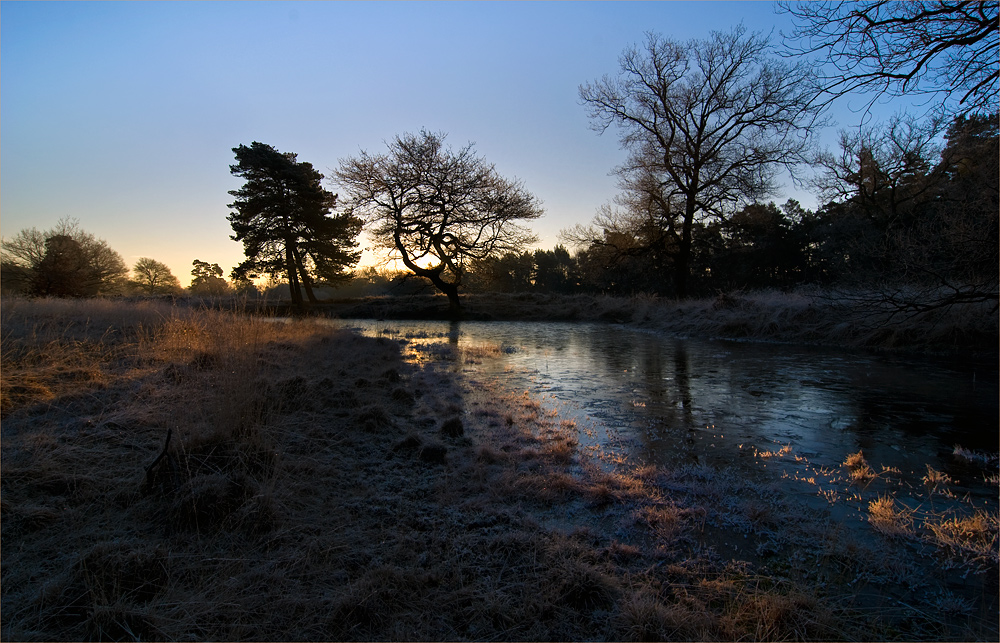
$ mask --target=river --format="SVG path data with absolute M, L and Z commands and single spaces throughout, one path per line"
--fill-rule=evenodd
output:
M 365 333 L 402 339 L 412 348 L 445 343 L 457 348 L 498 347 L 497 355 L 481 359 L 461 359 L 455 366 L 469 377 L 487 377 L 509 388 L 531 391 L 590 427 L 590 435 L 580 435 L 581 443 L 626 449 L 631 460 L 669 466 L 688 459 L 719 465 L 737 462 L 739 453 L 777 451 L 783 447 L 817 467 L 838 467 L 848 455 L 860 451 L 874 465 L 894 468 L 920 479 L 928 465 L 963 483 L 962 490 L 993 498 L 997 490 L 977 483 L 976 475 L 954 452 L 954 446 L 995 455 L 998 450 L 998 377 L 996 365 L 914 356 L 885 355 L 833 349 L 743 342 L 679 339 L 621 325 L 574 323 L 377 321 L 351 320 L 338 323 Z

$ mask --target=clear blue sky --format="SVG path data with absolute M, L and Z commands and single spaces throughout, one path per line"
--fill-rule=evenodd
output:
M 652 30 L 684 41 L 743 23 L 752 31 L 790 30 L 788 16 L 775 14 L 772 2 L 513 3 L 241 2 L 4 2 L 0 4 L 0 229 L 5 238 L 27 227 L 48 228 L 64 217 L 77 218 L 82 228 L 108 241 L 131 267 L 143 255 L 166 263 L 186 286 L 194 258 L 220 264 L 227 271 L 242 259 L 241 245 L 229 239 L 228 204 L 240 181 L 229 174 L 233 147 L 257 140 L 297 154 L 324 174 L 361 149 L 377 152 L 396 134 L 424 129 L 446 132 L 453 147 L 475 141 L 477 151 L 507 177 L 517 177 L 542 200 L 547 214 L 533 226 L 545 249 L 556 245 L 559 230 L 588 221 L 617 191 L 609 170 L 624 159 L 615 133 L 595 134 L 578 99 L 578 85 L 616 72 L 619 53 Z M 809 197 L 789 192 L 811 207 Z

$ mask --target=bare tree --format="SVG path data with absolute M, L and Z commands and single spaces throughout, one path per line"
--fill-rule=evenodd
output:
M 585 255 L 591 271 L 601 268 L 609 274 L 595 280 L 592 273 L 590 281 L 615 282 L 614 292 L 623 293 L 664 293 L 669 291 L 669 282 L 665 284 L 661 276 L 673 268 L 673 261 L 677 254 L 677 233 L 675 226 L 680 219 L 669 214 L 681 211 L 680 207 L 666 208 L 664 201 L 656 198 L 653 189 L 631 191 L 624 189 L 610 204 L 603 204 L 589 225 L 577 225 L 560 231 L 560 239 Z
M 790 64 L 772 57 L 768 38 L 759 34 L 748 34 L 741 25 L 729 33 L 714 32 L 707 40 L 681 43 L 649 33 L 643 48 L 631 47 L 620 56 L 620 73 L 580 87 L 580 97 L 589 110 L 594 129 L 602 133 L 613 124 L 621 130 L 621 144 L 631 151 L 630 159 L 616 171 L 625 178 L 624 189 L 635 193 L 645 208 L 655 208 L 665 230 L 674 238 L 673 269 L 676 295 L 687 297 L 694 225 L 697 220 L 722 216 L 726 208 L 757 200 L 774 193 L 776 172 L 782 167 L 791 168 L 805 160 L 813 130 L 819 126 L 819 107 L 809 102 L 816 92 L 810 68 L 804 64 Z
M 388 144 L 388 154 L 374 155 L 362 151 L 359 156 L 343 160 L 332 178 L 350 194 L 352 211 L 365 220 L 376 244 L 388 250 L 414 274 L 427 279 L 448 298 L 452 315 L 460 315 L 459 289 L 469 262 L 519 251 L 537 239 L 518 222 L 539 218 L 542 212 L 538 199 L 526 190 L 521 183 L 500 177 L 493 166 L 474 154 L 472 143 L 457 151 L 444 146 L 445 134 L 422 131 L 417 135 L 403 134 Z
M 813 181 L 824 201 L 852 199 L 856 205 L 870 217 L 884 219 L 889 226 L 902 215 L 904 209 L 933 196 L 932 190 L 943 177 L 944 167 L 933 168 L 933 160 L 942 153 L 938 138 L 945 130 L 944 119 L 938 117 L 921 120 L 909 115 L 893 116 L 885 125 L 861 127 L 840 132 L 839 153 L 824 152 L 817 155 L 815 162 L 820 171 Z
M 855 92 L 875 93 L 873 100 L 883 93 L 894 96 L 924 94 L 947 101 L 958 98 L 957 111 L 991 113 L 997 110 L 998 82 L 998 7 L 1000 3 L 963 0 L 906 1 L 867 0 L 861 1 L 778 2 L 780 9 L 796 18 L 796 29 L 785 38 L 791 54 L 823 54 L 833 66 L 833 72 L 822 78 L 827 100 Z

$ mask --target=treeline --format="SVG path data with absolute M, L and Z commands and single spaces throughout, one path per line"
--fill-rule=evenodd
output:
M 896 119 L 884 127 L 842 137 L 839 154 L 821 154 L 813 185 L 828 201 L 815 212 L 794 201 L 749 204 L 728 216 L 705 218 L 692 225 L 687 287 L 692 297 L 743 289 L 788 289 L 805 286 L 881 289 L 899 305 L 915 307 L 996 299 L 998 273 L 1000 138 L 997 115 L 953 118 L 940 145 L 935 123 Z M 676 297 L 677 239 L 670 231 L 671 218 L 651 207 L 640 209 L 623 197 L 613 206 L 605 206 L 591 224 L 562 231 L 563 243 L 552 249 L 512 251 L 469 261 L 462 278 L 464 292 L 596 293 L 627 296 L 642 293 Z M 220 265 L 194 259 L 191 286 L 184 290 L 165 264 L 143 257 L 131 269 L 107 243 L 82 230 L 74 220 L 64 220 L 48 231 L 26 230 L 3 242 L 2 291 L 43 296 L 150 295 L 255 296 L 262 292 L 278 297 L 288 297 L 288 285 L 277 280 L 258 286 L 248 278 L 226 280 Z M 323 298 L 389 294 L 410 294 L 434 289 L 427 281 L 407 271 L 389 274 L 369 267 L 355 270 L 350 280 L 316 284 L 317 294 Z
M 933 301 L 995 297 L 998 265 L 998 188 L 1000 140 L 997 116 L 954 118 L 939 148 L 930 125 L 899 119 L 864 136 L 844 136 L 840 155 L 823 155 L 814 185 L 830 200 L 815 212 L 794 201 L 749 204 L 730 215 L 694 223 L 688 289 L 694 297 L 742 289 L 789 289 L 806 285 L 851 289 L 907 286 L 912 291 L 941 290 Z M 670 221 L 650 208 L 644 211 L 606 208 L 591 224 L 562 232 L 567 246 L 510 253 L 471 262 L 463 280 L 466 292 L 598 293 L 618 295 L 653 294 L 676 297 L 674 274 L 679 248 L 667 227 Z M 341 290 L 355 294 L 415 293 L 421 286 L 405 273 L 387 274 L 368 269 Z
M 178 279 L 165 263 L 143 256 L 130 269 L 120 254 L 109 246 L 107 242 L 81 229 L 78 221 L 64 218 L 49 230 L 27 229 L 2 242 L 2 263 L 0 267 L 0 289 L 3 293 L 34 296 L 75 297 L 136 295 L 154 296 L 187 294 L 198 296 L 258 295 L 258 288 L 249 280 L 225 281 L 221 266 L 195 259 L 192 264 L 192 281 L 187 289 L 182 288 Z

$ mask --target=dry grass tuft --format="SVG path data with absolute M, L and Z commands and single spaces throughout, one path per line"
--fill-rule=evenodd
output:
M 384 407 L 376 405 L 371 405 L 360 409 L 355 413 L 355 417 L 357 425 L 364 430 L 371 433 L 376 433 L 389 428 L 393 427 L 394 423 L 392 417 Z
M 849 478 L 852 484 L 867 484 L 877 477 L 877 474 L 873 471 L 864 457 L 862 451 L 852 454 L 845 459 L 843 466 L 847 468 Z
M 747 636 L 753 640 L 764 641 L 793 640 L 808 640 L 815 637 L 821 632 L 830 632 L 830 614 L 821 609 L 815 597 L 799 593 L 785 594 L 773 591 L 754 591 L 746 595 L 737 594 L 736 604 L 721 622 L 721 631 L 734 637 Z
M 856 469 L 868 466 L 868 464 L 863 455 L 862 450 L 856 453 L 848 455 L 843 464 L 843 465 L 849 469 Z
M 980 510 L 968 516 L 939 520 L 931 520 L 924 523 L 930 532 L 928 540 L 966 568 L 978 572 L 987 571 L 996 574 L 1000 559 L 1000 516 Z
M 946 485 L 955 484 L 955 481 L 949 476 L 943 472 L 936 470 L 928 464 L 926 465 L 927 474 L 921 478 L 930 496 L 936 493 L 950 497 L 952 495 Z
M 899 538 L 911 536 L 913 532 L 911 512 L 897 510 L 894 499 L 887 496 L 882 496 L 869 502 L 869 513 L 868 520 L 876 531 L 891 538 Z
M 990 453 L 967 449 L 959 445 L 955 445 L 953 451 L 953 455 L 960 460 L 985 467 L 991 467 L 995 468 L 1000 461 L 1000 454 Z
M 615 602 L 618 591 L 618 584 L 616 580 L 596 566 L 580 560 L 571 558 L 552 568 L 549 573 L 549 588 L 555 595 L 553 603 L 567 606 L 573 610 L 588 611 L 610 608 Z
M 662 503 L 660 504 L 643 506 L 636 512 L 636 520 L 648 526 L 657 539 L 667 545 L 672 545 L 683 531 L 684 525 L 684 513 L 679 507 L 672 503 Z
M 442 435 L 452 438 L 457 438 L 464 435 L 464 427 L 460 418 L 450 418 L 443 423 L 441 429 Z
M 711 640 L 703 634 L 710 628 L 710 619 L 703 618 L 701 613 L 693 614 L 682 605 L 665 603 L 654 593 L 648 590 L 638 590 L 620 605 L 619 613 L 625 640 L 636 641 Z

